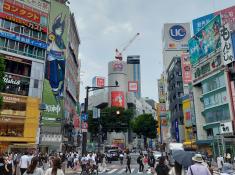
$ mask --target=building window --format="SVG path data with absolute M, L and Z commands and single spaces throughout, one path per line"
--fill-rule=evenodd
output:
M 35 79 L 34 82 L 34 88 L 38 88 L 39 84 L 39 80 Z
M 6 20 L 4 20 L 4 25 L 2 26 L 6 29 L 10 30 L 11 26 L 11 22 Z

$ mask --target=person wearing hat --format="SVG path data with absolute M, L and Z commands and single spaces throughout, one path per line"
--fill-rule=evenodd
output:
M 194 165 L 189 166 L 188 168 L 187 175 L 211 175 L 210 171 L 209 170 L 206 166 L 201 163 L 203 163 L 203 159 L 201 154 L 195 154 L 194 158 L 193 156 L 192 159 L 194 161 Z

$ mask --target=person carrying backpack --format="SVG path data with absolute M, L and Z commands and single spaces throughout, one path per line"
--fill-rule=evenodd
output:
M 162 156 L 161 158 L 160 156 L 159 163 L 156 167 L 156 169 L 155 169 L 157 174 L 160 175 L 168 175 L 169 171 L 169 169 L 167 165 L 165 163 L 165 158 Z
M 149 157 L 148 158 L 148 165 L 150 166 L 152 174 L 154 172 L 155 160 L 153 153 L 151 152 Z
M 141 152 L 138 158 L 137 157 L 137 162 L 139 165 L 139 172 L 143 172 L 144 168 L 143 161 L 143 155 Z

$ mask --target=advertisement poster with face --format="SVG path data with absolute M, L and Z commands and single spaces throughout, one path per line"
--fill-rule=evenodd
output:
M 221 47 L 220 33 L 219 30 L 221 26 L 221 20 L 220 15 L 218 15 L 212 20 L 203 28 L 195 35 L 188 41 L 190 57 L 190 61 L 192 65 L 195 65 L 196 64 L 202 59 L 206 56 L 212 53 L 216 50 Z
M 181 58 L 182 75 L 182 76 L 184 84 L 187 84 L 192 82 L 192 74 L 191 65 L 189 57 L 189 54 L 187 53 L 182 53 Z
M 48 42 L 47 55 L 45 73 L 45 77 L 43 95 L 43 101 L 46 105 L 46 111 L 43 112 L 43 123 L 45 124 L 56 125 L 60 124 L 63 111 L 64 102 L 63 98 L 64 88 L 65 64 L 66 54 L 66 49 L 68 42 L 67 40 L 68 28 L 69 8 L 60 3 L 53 0 L 51 3 L 51 8 L 49 24 L 49 31 Z
M 112 91 L 111 94 L 111 106 L 114 107 L 123 107 L 124 109 L 125 105 L 125 101 L 124 92 L 120 91 Z

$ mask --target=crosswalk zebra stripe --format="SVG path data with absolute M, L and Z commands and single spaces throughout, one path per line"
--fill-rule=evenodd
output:
M 135 169 L 131 169 L 131 173 L 133 173 Z
M 109 170 L 108 174 L 114 173 L 114 172 L 118 170 L 119 169 L 114 169 L 110 171 Z
M 123 169 L 119 171 L 118 174 L 121 174 L 125 172 L 126 170 L 127 169 Z

